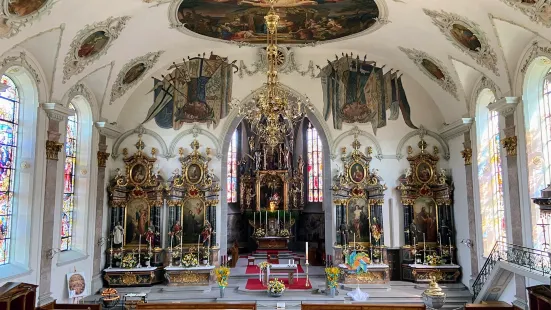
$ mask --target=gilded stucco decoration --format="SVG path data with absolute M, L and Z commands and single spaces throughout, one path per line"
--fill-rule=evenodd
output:
M 82 72 L 84 68 L 106 54 L 115 39 L 117 39 L 121 32 L 125 28 L 127 21 L 131 18 L 128 16 L 114 18 L 111 17 L 104 21 L 88 25 L 77 33 L 70 46 L 68 54 L 65 58 L 63 72 L 63 84 L 73 76 Z
M 551 3 L 547 0 L 500 0 L 503 2 L 521 12 L 527 16 L 531 20 L 546 27 L 551 27 Z
M 443 64 L 443 63 L 424 52 L 416 49 L 412 49 L 401 47 L 398 48 L 403 52 L 417 65 L 419 69 L 423 72 L 431 79 L 441 86 L 441 88 L 450 94 L 457 100 L 459 100 L 457 86 L 451 75 L 447 70 Z
M 123 95 L 131 88 L 144 78 L 145 74 L 156 64 L 159 58 L 164 51 L 159 51 L 157 52 L 151 52 L 139 57 L 133 59 L 123 66 L 116 79 L 111 91 L 111 96 L 110 103 L 112 103 Z
M 9 38 L 19 33 L 22 28 L 36 20 L 45 14 L 49 14 L 52 7 L 56 1 L 52 0 L 31 0 L 27 1 L 21 0 L 0 0 L 0 38 Z
M 301 65 L 296 63 L 294 52 L 292 48 L 288 47 L 279 46 L 277 59 L 278 69 L 279 73 L 287 74 L 296 72 L 304 76 L 308 75 L 312 78 L 315 78 L 314 69 L 314 64 L 312 60 L 309 61 L 307 69 L 302 71 Z M 265 72 L 267 69 L 267 61 L 265 48 L 257 48 L 257 60 L 251 64 L 252 70 L 249 69 L 242 59 L 240 62 L 238 76 L 243 79 L 244 74 L 251 76 L 260 72 Z
M 437 26 L 444 35 L 457 47 L 474 59 L 480 65 L 492 71 L 496 76 L 500 76 L 497 66 L 497 55 L 490 45 L 485 33 L 480 28 L 478 24 L 469 20 L 466 18 L 454 13 L 450 13 L 443 11 L 440 12 L 432 10 L 424 9 L 425 13 L 432 18 L 433 24 Z

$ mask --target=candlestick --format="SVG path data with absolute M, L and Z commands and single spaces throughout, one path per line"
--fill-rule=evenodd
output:
M 452 240 L 450 236 L 449 239 L 449 250 L 450 260 L 450 264 L 453 265 L 453 260 L 452 245 Z
M 278 215 L 277 220 L 277 226 L 278 224 L 277 228 L 279 229 L 277 229 L 279 233 L 280 227 L 280 212 L 278 209 L 277 213 L 277 217 Z
M 284 229 L 286 229 L 286 213 L 285 209 L 283 213 L 284 223 Z
M 306 242 L 306 246 L 305 247 L 306 251 L 305 258 L 306 256 L 306 261 L 308 261 L 308 242 Z
M 110 263 L 109 268 L 112 268 L 113 252 L 113 244 L 114 232 L 112 232 L 112 235 L 110 245 Z
M 259 211 L 259 227 L 262 228 L 262 220 L 261 211 Z
M 256 228 L 256 212 L 253 212 L 254 220 L 254 226 L 252 226 Z
M 171 235 L 170 240 L 170 249 L 172 252 L 173 244 L 173 235 Z
M 427 264 L 426 259 L 426 246 L 425 237 L 425 233 L 423 233 L 423 264 L 425 265 Z
M 199 234 L 198 239 L 198 249 L 197 247 L 198 255 L 197 263 L 199 266 L 200 256 L 200 240 L 201 236 Z
M 138 257 L 137 268 L 141 268 L 140 259 L 141 261 L 141 233 L 139 236 L 139 240 Z
M 267 222 L 268 211 L 266 211 L 265 224 L 266 227 L 265 232 L 265 236 L 267 235 L 268 227 L 268 220 Z
M 354 232 L 353 239 L 353 247 L 355 251 L 356 249 L 355 234 Z

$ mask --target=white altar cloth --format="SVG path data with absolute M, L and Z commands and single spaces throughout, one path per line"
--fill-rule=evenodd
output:
M 414 264 L 409 264 L 409 267 L 420 269 L 436 269 L 434 268 L 443 269 L 456 269 L 460 267 L 459 265 L 454 265 L 456 264 L 450 265 L 451 264 L 441 265 L 432 265 Z
M 171 267 L 165 267 L 164 269 L 168 271 L 180 271 L 187 270 L 191 271 L 196 270 L 211 270 L 215 268 L 215 266 L 203 266 L 185 267 L 173 266 Z
M 104 272 L 108 273 L 113 272 L 124 272 L 126 271 L 130 272 L 145 271 L 153 271 L 157 269 L 159 267 L 142 267 L 140 268 L 108 268 L 104 269 Z
M 386 268 L 390 267 L 386 264 L 367 264 L 366 267 L 368 269 L 374 269 Z M 337 266 L 344 269 L 348 269 L 349 266 L 345 264 L 340 264 Z

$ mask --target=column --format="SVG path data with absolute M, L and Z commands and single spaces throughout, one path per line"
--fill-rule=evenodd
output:
M 52 302 L 51 289 L 52 257 L 59 251 L 54 247 L 58 246 L 58 242 L 54 242 L 54 236 L 59 237 L 59 227 L 55 227 L 54 221 L 56 212 L 59 212 L 56 202 L 57 188 L 56 189 L 58 171 L 59 167 L 58 162 L 59 153 L 63 148 L 63 144 L 59 141 L 62 134 L 66 129 L 64 128 L 60 129 L 60 125 L 64 127 L 68 116 L 74 115 L 74 111 L 56 103 L 45 103 L 41 105 L 48 117 L 48 128 L 46 146 L 46 159 L 45 181 L 42 230 L 40 275 L 39 288 L 39 305 L 43 305 Z M 62 170 L 65 165 L 61 165 Z M 59 200 L 59 204 L 63 203 Z
M 502 145 L 506 151 L 505 166 L 502 160 L 502 170 L 507 173 L 508 179 L 507 185 L 508 187 L 509 214 L 510 219 L 509 223 L 511 228 L 511 239 L 509 243 L 522 246 L 523 242 L 522 213 L 520 201 L 519 179 L 517 153 L 517 140 L 514 113 L 518 104 L 520 101 L 520 97 L 505 97 L 487 106 L 490 110 L 498 112 L 503 117 L 504 122 L 499 126 L 504 125 L 500 132 L 501 136 Z M 516 289 L 516 302 L 526 305 L 526 283 L 525 278 L 519 275 L 515 275 Z
M 97 189 L 96 201 L 95 230 L 94 239 L 96 241 L 94 246 L 92 288 L 93 292 L 99 290 L 103 285 L 101 275 L 102 269 L 102 260 L 103 246 L 108 240 L 110 238 L 109 233 L 104 236 L 103 231 L 103 227 L 105 208 L 105 204 L 104 200 L 106 188 L 105 184 L 107 160 L 110 154 L 106 152 L 107 148 L 107 137 L 114 139 L 118 138 L 122 131 L 115 126 L 102 121 L 95 124 L 100 134 L 99 139 L 97 155 L 98 166 Z

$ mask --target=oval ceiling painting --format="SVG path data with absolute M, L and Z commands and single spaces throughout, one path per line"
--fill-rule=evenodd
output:
M 85 38 L 78 50 L 78 57 L 83 58 L 87 58 L 93 56 L 97 54 L 106 46 L 109 41 L 109 37 L 107 36 L 105 31 L 97 31 Z
M 421 62 L 421 64 L 427 71 L 429 73 L 437 79 L 440 80 L 444 80 L 445 76 L 442 70 L 432 61 L 428 59 L 424 58 Z
M 472 51 L 478 51 L 481 47 L 481 43 L 477 36 L 470 30 L 466 27 L 462 25 L 458 24 L 453 24 L 451 31 L 452 36 L 462 45 Z
M 321 41 L 326 41 L 344 37 L 364 31 L 376 23 L 375 18 L 379 17 L 379 9 L 374 0 L 278 0 L 274 6 L 280 17 L 278 31 L 278 42 L 285 44 L 300 44 Z M 231 41 L 265 44 L 266 40 L 266 30 L 264 18 L 270 7 L 268 0 L 197 0 L 191 1 L 183 0 L 177 8 L 176 16 L 178 20 L 185 28 L 196 33 L 213 38 Z
M 39 10 L 43 6 L 45 5 L 48 0 L 15 0 L 8 3 L 8 12 L 13 15 L 21 17 L 29 15 Z
M 146 70 L 146 65 L 143 63 L 138 63 L 131 67 L 125 74 L 122 81 L 123 84 L 129 84 L 137 80 Z

